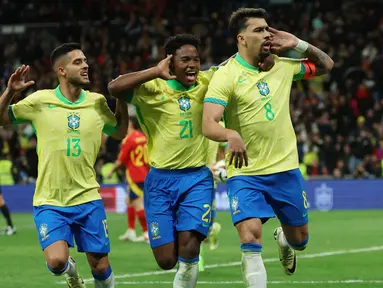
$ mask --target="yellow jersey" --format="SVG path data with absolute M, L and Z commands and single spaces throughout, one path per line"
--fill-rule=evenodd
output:
M 211 81 L 204 101 L 225 106 L 224 119 L 226 128 L 238 131 L 245 143 L 250 166 L 237 169 L 232 165 L 228 166 L 229 154 L 226 155 L 226 163 L 229 177 L 240 175 L 266 175 L 299 168 L 296 138 L 290 116 L 290 107 L 289 103 L 292 81 L 301 79 L 305 76 L 306 68 L 302 61 L 293 59 L 281 58 L 273 55 L 275 63 L 274 67 L 266 72 L 259 71 L 257 67 L 250 66 L 238 53 L 235 58 L 230 59 L 228 63 L 217 71 Z
M 82 90 L 80 98 L 75 102 L 71 102 L 63 96 L 59 86 L 54 90 L 40 90 L 32 94 L 16 104 L 9 106 L 9 115 L 13 124 L 31 122 L 35 131 L 38 141 L 37 149 L 38 159 L 38 175 L 33 202 L 34 206 L 46 205 L 61 206 L 72 206 L 100 199 L 99 191 L 99 185 L 96 180 L 94 166 L 100 147 L 103 130 L 106 134 L 112 135 L 118 127 L 116 118 L 108 106 L 105 97 L 100 94 Z
M 158 78 L 143 84 L 132 91 L 128 92 L 125 99 L 127 103 L 135 104 L 137 115 L 140 125 L 148 140 L 148 155 L 150 167 L 164 169 L 179 169 L 197 167 L 206 165 L 208 141 L 202 134 L 202 123 L 203 101 L 210 81 L 217 68 L 213 67 L 207 71 L 202 71 L 198 74 L 196 84 L 186 89 L 182 84 L 175 80 L 166 81 L 162 79 Z

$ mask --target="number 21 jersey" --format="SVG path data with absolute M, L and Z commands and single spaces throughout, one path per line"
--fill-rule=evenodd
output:
M 148 139 L 148 143 L 149 165 L 155 168 L 166 169 L 179 169 L 204 166 L 206 162 L 208 142 L 202 133 L 202 123 L 203 101 L 211 78 L 216 68 L 214 67 L 207 71 L 201 71 L 198 75 L 196 85 L 186 88 L 181 84 L 175 80 L 166 81 L 158 78 L 143 84 L 133 91 L 129 91 L 125 98 L 127 102 L 135 105 L 138 119 L 141 127 Z

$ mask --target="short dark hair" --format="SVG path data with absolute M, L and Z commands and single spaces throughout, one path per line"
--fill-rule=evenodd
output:
M 241 31 L 247 27 L 247 22 L 249 18 L 260 18 L 267 19 L 267 13 L 265 9 L 261 8 L 239 8 L 239 9 L 231 14 L 229 21 L 229 31 L 230 29 L 232 35 L 236 41 L 237 43 L 237 36 Z
M 54 65 L 58 58 L 59 58 L 64 55 L 65 55 L 70 52 L 76 50 L 81 50 L 81 45 L 78 43 L 65 43 L 57 47 L 52 51 L 50 59 L 51 61 L 52 66 Z
M 170 54 L 174 55 L 176 51 L 180 48 L 185 45 L 190 45 L 194 46 L 197 50 L 198 51 L 199 50 L 200 40 L 198 37 L 192 34 L 177 34 L 179 35 L 172 36 L 166 39 L 165 43 L 164 48 L 166 55 L 170 55 Z

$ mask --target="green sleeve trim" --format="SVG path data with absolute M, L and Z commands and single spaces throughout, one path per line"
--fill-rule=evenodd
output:
M 294 81 L 298 81 L 302 79 L 303 79 L 304 75 L 305 75 L 306 69 L 303 63 L 301 63 L 301 69 L 299 73 L 295 75 L 294 75 L 293 79 Z
M 110 136 L 116 132 L 119 128 L 119 124 L 118 123 L 114 126 L 108 124 L 104 125 L 103 132 L 106 134 Z
M 124 96 L 124 100 L 125 102 L 130 104 L 130 102 L 131 104 L 135 93 L 134 92 L 136 91 L 132 90 L 128 90 Z
M 215 98 L 209 97 L 207 98 L 205 98 L 204 101 L 206 103 L 210 103 L 217 104 L 221 105 L 225 107 L 227 106 L 227 102 L 223 100 Z
M 12 106 L 14 105 L 9 105 L 8 110 L 8 114 L 10 118 L 12 124 L 19 124 L 31 122 L 29 120 L 21 119 L 16 119 L 15 115 L 14 115 Z

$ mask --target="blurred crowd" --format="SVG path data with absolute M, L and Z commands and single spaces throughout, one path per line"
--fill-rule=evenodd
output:
M 52 50 L 63 42 L 75 41 L 81 44 L 90 64 L 91 90 L 102 93 L 108 97 L 108 104 L 114 111 L 115 101 L 107 96 L 106 86 L 109 81 L 121 74 L 150 67 L 164 58 L 163 42 L 168 36 L 185 32 L 194 33 L 201 38 L 200 56 L 203 70 L 221 62 L 236 52 L 236 45 L 227 28 L 227 21 L 232 11 L 240 7 L 264 7 L 269 13 L 269 25 L 278 29 L 288 31 L 320 48 L 329 54 L 335 62 L 335 67 L 329 75 L 317 77 L 313 80 L 294 82 L 291 95 L 291 116 L 296 130 L 301 170 L 306 177 L 363 178 L 383 177 L 383 18 L 382 13 L 383 5 L 382 1 L 301 1 L 295 0 L 225 1 L 177 0 L 123 0 L 33 1 L 18 1 L 0 0 L 0 23 L 1 27 L 0 44 L 0 89 L 4 90 L 11 72 L 20 64 L 31 64 L 30 78 L 36 81 L 36 85 L 24 93 L 15 97 L 16 102 L 38 89 L 50 89 L 58 84 L 50 67 L 49 57 Z M 0 128 L 0 149 L 3 158 L 13 162 L 15 180 L 19 183 L 34 181 L 37 174 L 36 138 L 30 125 Z M 117 156 L 119 143 L 105 136 L 97 167 L 101 167 L 105 163 L 114 161 Z M 299 58 L 303 56 L 289 50 L 284 56 Z

